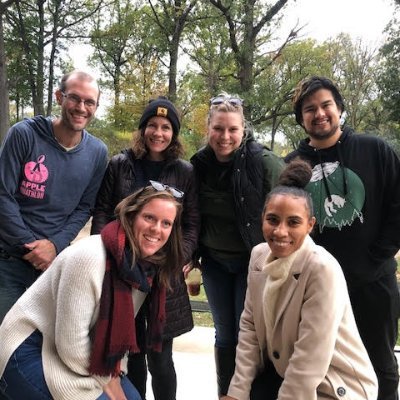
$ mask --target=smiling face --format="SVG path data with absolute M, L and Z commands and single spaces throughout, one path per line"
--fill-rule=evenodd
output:
M 166 244 L 171 233 L 177 212 L 175 204 L 171 200 L 156 198 L 149 201 L 136 216 L 133 223 L 133 227 L 134 237 L 139 249 L 141 258 L 145 258 L 154 254 Z
M 264 237 L 271 249 L 272 255 L 277 258 L 286 257 L 301 247 L 306 235 L 310 233 L 315 223 L 315 218 L 310 215 L 305 198 L 297 197 L 286 194 L 276 194 L 271 197 L 264 211 L 262 228 Z
M 78 78 L 72 74 L 71 77 L 67 80 L 64 94 L 59 90 L 56 91 L 56 98 L 59 105 L 61 105 L 61 124 L 68 130 L 72 132 L 81 132 L 90 122 L 93 118 L 96 110 L 99 94 L 99 90 L 96 82 Z M 94 107 L 87 106 L 82 102 L 88 100 L 95 103 Z M 83 100 L 78 103 L 72 100 L 74 98 Z
M 148 151 L 148 159 L 156 161 L 160 161 L 164 159 L 163 153 L 168 147 L 171 143 L 173 135 L 173 130 L 172 125 L 168 119 L 164 117 L 158 116 L 154 116 L 149 119 L 145 128 L 144 137 L 145 145 Z
M 209 122 L 208 129 L 208 143 L 213 150 L 218 161 L 223 162 L 228 161 L 233 153 L 240 145 L 242 141 L 244 133 L 244 122 L 240 113 L 236 112 L 230 112 L 218 111 L 213 114 Z
M 319 89 L 306 98 L 304 100 L 302 106 L 302 126 L 310 137 L 310 145 L 316 148 L 327 148 L 333 146 L 337 141 L 341 135 L 340 122 L 341 110 L 336 104 L 331 91 L 327 89 Z

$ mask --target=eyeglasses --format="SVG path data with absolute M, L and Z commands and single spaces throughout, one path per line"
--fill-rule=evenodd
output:
M 68 100 L 71 103 L 75 105 L 79 105 L 83 102 L 85 107 L 91 109 L 93 109 L 98 106 L 98 102 L 92 99 L 88 99 L 84 100 L 82 99 L 77 95 L 70 93 L 71 94 L 66 94 L 63 92 L 61 92 L 62 96 Z
M 222 95 L 218 95 L 218 96 L 211 98 L 210 102 L 210 106 L 213 105 L 220 105 L 218 104 L 228 103 L 236 107 L 242 106 L 243 105 L 243 101 L 241 98 L 237 97 L 226 96 Z
M 184 196 L 184 192 L 178 189 L 171 186 L 169 186 L 160 182 L 152 180 L 149 180 L 150 185 L 157 191 L 168 191 L 176 198 L 181 198 Z

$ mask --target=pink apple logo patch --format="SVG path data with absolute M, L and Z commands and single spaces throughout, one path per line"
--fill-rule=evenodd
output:
M 47 180 L 48 176 L 48 169 L 43 163 L 45 159 L 45 155 L 42 155 L 38 157 L 37 162 L 31 161 L 25 164 L 24 171 L 24 172 L 26 179 L 36 183 L 41 183 Z
M 35 163 L 34 161 L 27 162 L 24 167 L 24 173 L 26 180 L 22 180 L 20 188 L 20 192 L 25 196 L 38 199 L 42 199 L 44 196 L 46 186 L 41 183 L 45 182 L 48 178 L 48 170 L 44 163 L 45 159 L 45 155 L 40 155 Z

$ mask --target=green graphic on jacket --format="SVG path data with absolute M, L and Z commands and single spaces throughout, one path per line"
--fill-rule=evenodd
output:
M 313 169 L 312 177 L 306 189 L 311 195 L 315 210 L 315 216 L 321 233 L 325 227 L 334 228 L 341 230 L 343 226 L 350 226 L 358 217 L 363 223 L 363 217 L 362 210 L 365 200 L 365 189 L 362 181 L 354 172 L 347 168 L 340 166 L 340 162 L 328 162 L 321 164 L 317 164 Z

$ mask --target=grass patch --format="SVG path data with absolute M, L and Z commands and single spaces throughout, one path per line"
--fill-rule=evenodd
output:
M 210 312 L 193 312 L 193 318 L 195 326 L 209 327 L 213 327 L 214 326 L 211 314 Z M 190 300 L 197 301 L 202 301 L 207 302 L 207 297 L 203 285 L 201 285 L 200 292 L 201 293 L 197 296 L 191 296 L 189 295 Z
M 192 312 L 194 324 L 195 326 L 206 327 L 214 327 L 214 325 L 211 314 L 210 312 Z

